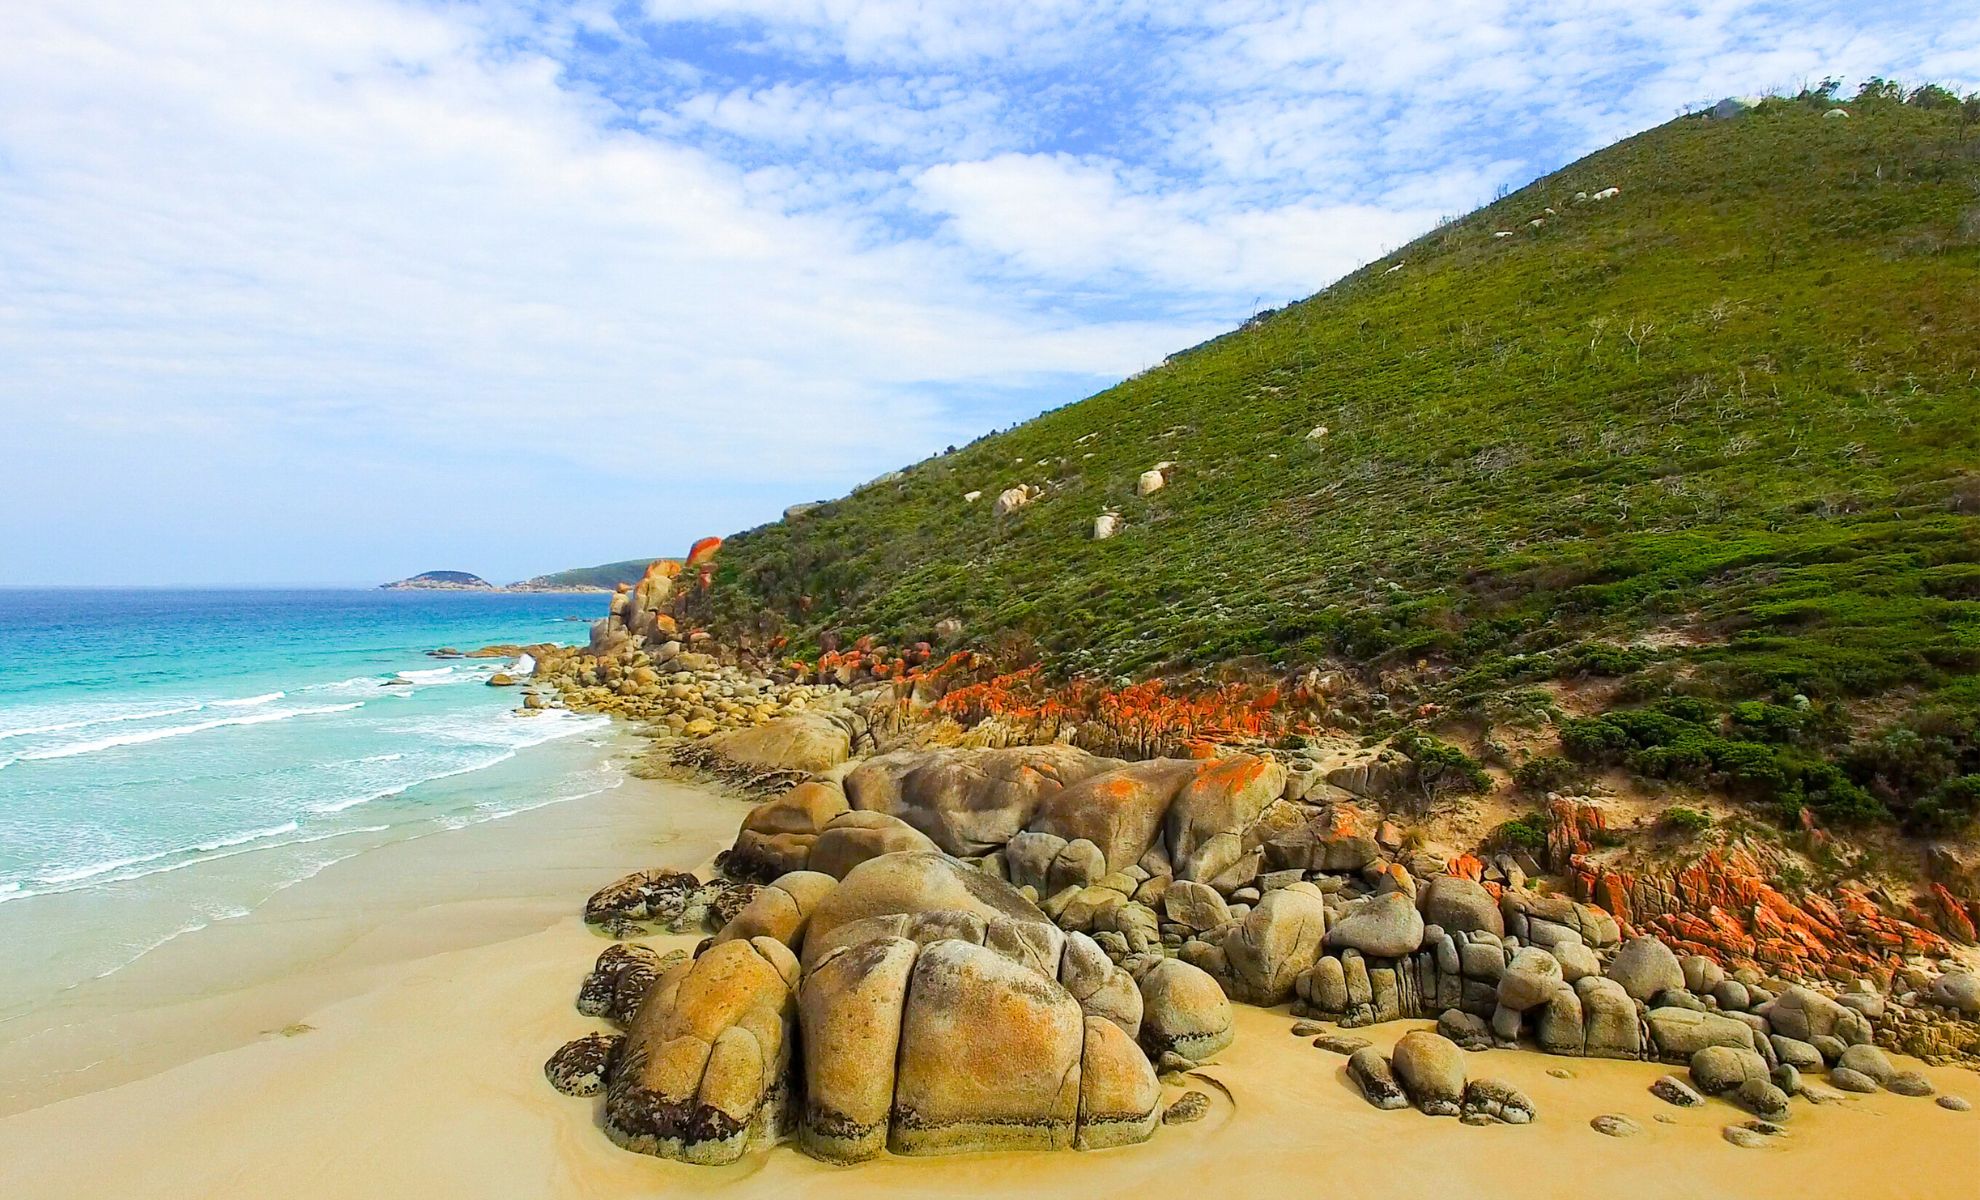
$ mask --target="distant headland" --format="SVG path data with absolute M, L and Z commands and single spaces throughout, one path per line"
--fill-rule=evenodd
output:
M 429 571 L 380 586 L 382 590 L 426 590 L 516 592 L 598 593 L 613 591 L 621 585 L 637 582 L 656 559 L 640 558 L 542 575 L 505 585 L 497 585 L 473 573 L 450 570 Z

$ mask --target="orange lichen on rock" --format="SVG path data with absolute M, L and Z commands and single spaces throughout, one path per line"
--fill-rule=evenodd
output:
M 1850 980 L 1880 968 L 1891 969 L 1909 954 L 1948 955 L 1952 950 L 1945 938 L 1913 921 L 1889 914 L 1859 888 L 1843 887 L 1826 896 L 1815 892 L 1789 897 L 1768 881 L 1764 865 L 1744 848 L 1715 850 L 1672 872 L 1636 874 L 1597 865 L 1577 853 L 1570 874 L 1578 898 L 1608 910 L 1628 933 L 1651 932 L 1681 953 L 1699 953 L 1730 966 L 1750 966 L 1795 977 Z
M 1275 687 L 1238 684 L 1185 688 L 1154 680 L 1119 688 L 1081 679 L 1052 687 L 1035 667 L 946 686 L 937 704 L 939 711 L 967 726 L 995 718 L 1039 741 L 1051 741 L 1068 726 L 1077 732 L 1081 744 L 1136 758 L 1164 756 L 1211 758 L 1224 746 L 1273 740 L 1307 727 Z M 982 669 L 982 660 L 973 656 L 954 656 L 928 673 L 956 674 Z
M 1485 865 L 1476 855 L 1465 853 L 1449 860 L 1446 868 L 1448 874 L 1476 882 L 1483 880 Z
M 1549 820 L 1547 853 L 1549 866 L 1556 871 L 1567 870 L 1576 857 L 1590 853 L 1599 834 L 1606 828 L 1606 816 L 1599 807 L 1580 799 L 1549 794 L 1548 798 Z

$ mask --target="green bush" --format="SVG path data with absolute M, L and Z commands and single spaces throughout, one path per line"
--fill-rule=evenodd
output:
M 1577 781 L 1583 774 L 1582 768 L 1568 759 L 1553 755 L 1540 755 L 1521 762 L 1513 772 L 1514 782 L 1523 790 L 1536 794 L 1559 790 Z
M 1714 823 L 1712 818 L 1704 812 L 1686 806 L 1674 805 L 1665 809 L 1660 816 L 1659 825 L 1667 829 L 1686 834 L 1696 834 L 1710 828 Z
M 1491 787 L 1491 778 L 1476 761 L 1459 748 L 1422 733 L 1406 731 L 1396 736 L 1393 744 L 1415 765 L 1419 784 L 1426 794 L 1452 793 L 1469 794 L 1484 792 Z
M 1549 820 L 1542 814 L 1532 813 L 1501 823 L 1488 835 L 1487 842 L 1493 848 L 1506 851 L 1523 849 L 1537 854 L 1546 851 L 1549 829 Z
M 1928 796 L 1914 805 L 1908 814 L 1908 823 L 1920 832 L 1937 835 L 1962 832 L 1973 823 L 1976 813 L 1980 813 L 1980 774 L 1962 776 L 1947 780 L 1940 785 Z

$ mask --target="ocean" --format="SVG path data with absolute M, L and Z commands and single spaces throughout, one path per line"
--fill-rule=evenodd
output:
M 120 968 L 167 941 L 250 912 L 270 896 L 343 859 L 394 840 L 435 834 L 611 788 L 622 778 L 605 753 L 607 719 L 554 710 L 519 714 L 520 689 L 485 686 L 492 672 L 527 673 L 527 660 L 434 659 L 428 649 L 583 640 L 587 622 L 605 613 L 606 596 L 338 590 L 0 590 L 0 931 L 32 929 L 45 936 L 8 940 L 11 972 L 0 972 L 0 1016 Z

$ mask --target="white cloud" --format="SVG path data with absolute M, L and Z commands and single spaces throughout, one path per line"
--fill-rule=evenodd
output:
M 903 0 L 658 0 L 638 6 L 547 1 L 293 0 L 277 7 L 218 0 L 14 0 L 0 45 L 0 436 L 14 451 L 9 505 L 0 506 L 0 580 L 62 578 L 69 562 L 189 564 L 170 577 L 379 573 L 435 566 L 421 547 L 493 576 L 631 554 L 746 523 L 1142 367 L 1267 305 L 1308 293 L 1448 213 L 1693 102 L 1833 71 L 1980 79 L 1980 21 L 1944 2 L 1907 15 L 1771 0 L 1396 0 L 1393 4 Z M 282 559 L 271 532 L 310 549 Z
M 1138 190 L 1108 163 L 1079 161 L 1064 155 L 1012 155 L 932 167 L 915 180 L 925 207 L 946 217 L 959 240 L 1007 269 L 1068 282 L 1126 277 L 1165 289 L 1229 296 L 1247 293 L 1274 303 L 1312 291 L 1312 280 L 1334 278 L 1416 234 L 1435 219 L 1435 212 L 1360 205 L 1296 205 L 1250 209 L 1223 192 Z

